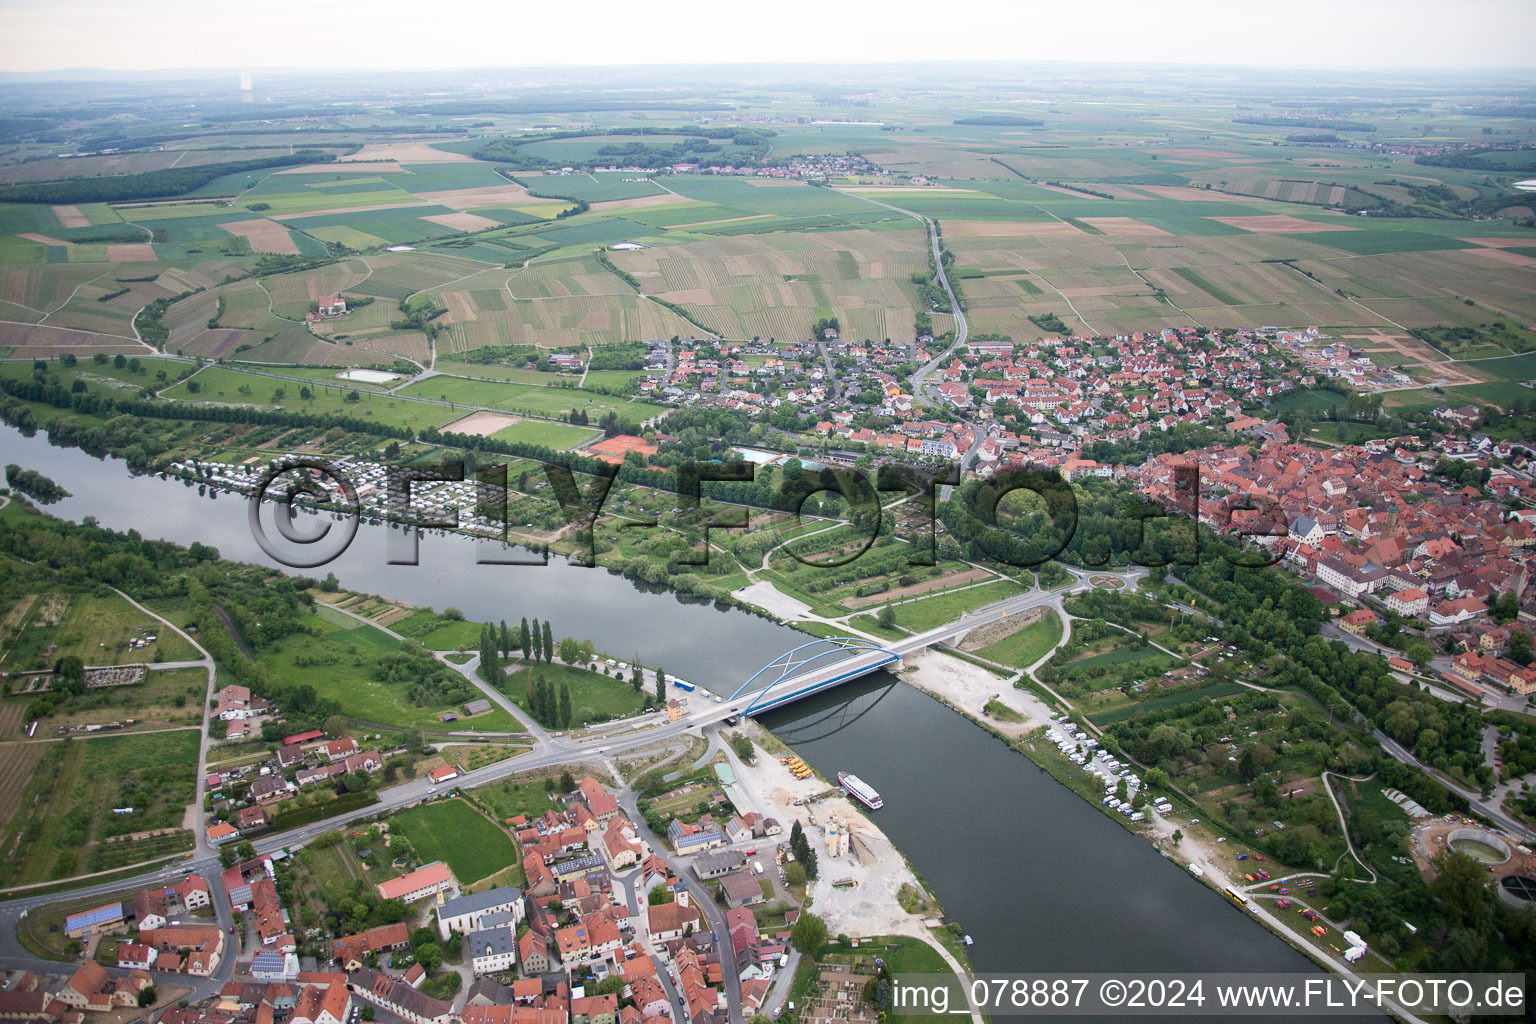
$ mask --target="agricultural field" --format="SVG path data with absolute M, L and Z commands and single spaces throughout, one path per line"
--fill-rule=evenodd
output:
M 441 350 L 449 357 L 489 345 L 552 348 L 607 344 L 695 334 L 696 327 L 664 306 L 638 295 L 628 284 L 602 267 L 595 258 L 586 257 L 535 263 L 524 269 L 489 271 L 454 282 L 451 286 L 430 294 L 450 311 L 444 319 L 449 331 Z
M 122 867 L 191 847 L 191 833 L 180 830 L 185 809 L 194 797 L 198 741 L 197 729 L 185 729 L 146 735 L 97 735 L 92 738 L 36 745 L 47 748 L 32 766 L 20 804 L 5 827 L 3 841 L 10 856 L 0 861 L 0 884 L 23 884 Z M 127 806 L 131 797 L 132 814 L 114 814 L 112 808 Z M 32 804 L 29 794 L 40 798 Z
M 517 846 L 506 832 L 461 798 L 431 802 L 397 813 L 390 819 L 391 827 L 409 841 L 418 859 L 423 863 L 441 860 L 447 863 L 462 886 L 466 886 L 493 875 L 518 862 Z
M 21 734 L 20 725 L 35 719 L 38 723 L 36 735 L 40 738 L 52 737 L 83 726 L 116 723 L 126 732 L 201 727 L 203 698 L 207 691 L 207 671 L 201 668 L 151 669 L 140 683 L 122 686 L 93 688 L 78 696 L 50 695 L 40 699 L 27 696 L 14 696 L 0 699 L 0 737 L 13 738 Z M 43 717 L 37 718 L 35 712 L 48 708 Z M 6 729 L 5 724 L 15 721 L 15 730 Z
M 919 300 L 910 276 L 927 270 L 927 250 L 921 227 L 909 219 L 910 229 L 881 231 L 858 230 L 740 236 L 612 253 L 613 264 L 639 281 L 640 290 L 682 307 L 690 317 L 722 337 L 798 339 L 807 336 L 814 321 L 836 315 L 847 337 L 881 340 L 910 338 Z
M 105 597 L 84 594 L 50 593 L 39 595 L 28 615 L 0 640 L 5 646 L 0 658 L 0 669 L 8 672 L 29 671 L 49 667 L 65 656 L 78 656 L 86 666 L 102 666 L 159 661 L 193 660 L 200 657 L 187 642 L 151 617 L 134 609 L 126 600 L 112 593 Z M 157 636 L 155 642 L 145 642 L 149 635 Z

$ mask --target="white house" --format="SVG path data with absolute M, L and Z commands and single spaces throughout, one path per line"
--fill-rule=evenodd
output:
M 522 893 L 517 887 L 502 886 L 481 892 L 468 894 L 443 902 L 437 909 L 438 929 L 442 939 L 448 939 L 450 932 L 470 933 L 480 928 L 482 919 L 489 915 L 509 912 L 513 913 L 513 927 L 522 920 Z
M 472 960 L 473 971 L 477 975 L 485 975 L 513 969 L 516 964 L 517 941 L 513 929 L 505 926 L 471 932 L 465 941 Z

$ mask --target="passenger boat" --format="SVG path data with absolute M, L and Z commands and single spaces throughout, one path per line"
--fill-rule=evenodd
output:
M 883 800 L 880 794 L 853 774 L 846 772 L 839 772 L 838 781 L 841 787 L 851 796 L 866 806 L 871 809 L 880 809 L 883 805 Z

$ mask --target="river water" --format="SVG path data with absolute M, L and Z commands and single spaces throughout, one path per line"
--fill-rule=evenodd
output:
M 985 731 L 921 692 L 883 672 L 769 714 L 762 721 L 826 776 L 849 769 L 880 790 L 886 803 L 875 819 L 976 942 L 970 954 L 977 971 L 1317 971 L 1312 962 Z M 592 638 L 599 650 L 661 666 L 669 673 L 727 693 L 760 667 L 807 639 L 804 634 L 747 613 L 682 601 L 670 593 L 648 592 L 619 576 L 555 562 L 543 567 L 477 565 L 478 544 L 465 536 L 425 536 L 418 566 L 387 565 L 384 527 L 363 525 L 347 553 L 311 575 L 334 570 L 344 585 L 419 605 L 459 607 L 470 620 L 549 619 L 557 634 Z M 245 500 L 229 494 L 211 501 L 180 481 L 130 475 L 124 464 L 0 426 L 0 463 L 16 462 L 44 473 L 73 493 L 47 510 L 66 520 L 94 516 L 102 525 L 186 544 L 201 540 L 229 558 L 275 566 L 249 533 Z

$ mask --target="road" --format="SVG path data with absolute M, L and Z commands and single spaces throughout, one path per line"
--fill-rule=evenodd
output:
M 942 252 L 936 223 L 923 215 L 855 192 L 835 189 L 844 194 L 905 215 L 921 221 L 928 231 L 935 268 L 935 277 L 944 289 L 950 303 L 955 325 L 954 339 L 946 349 L 912 374 L 909 379 L 912 383 L 914 399 L 922 405 L 932 407 L 942 404 L 942 398 L 926 387 L 927 377 L 965 343 L 968 333 L 968 325 L 963 311 L 947 278 L 942 258 Z

